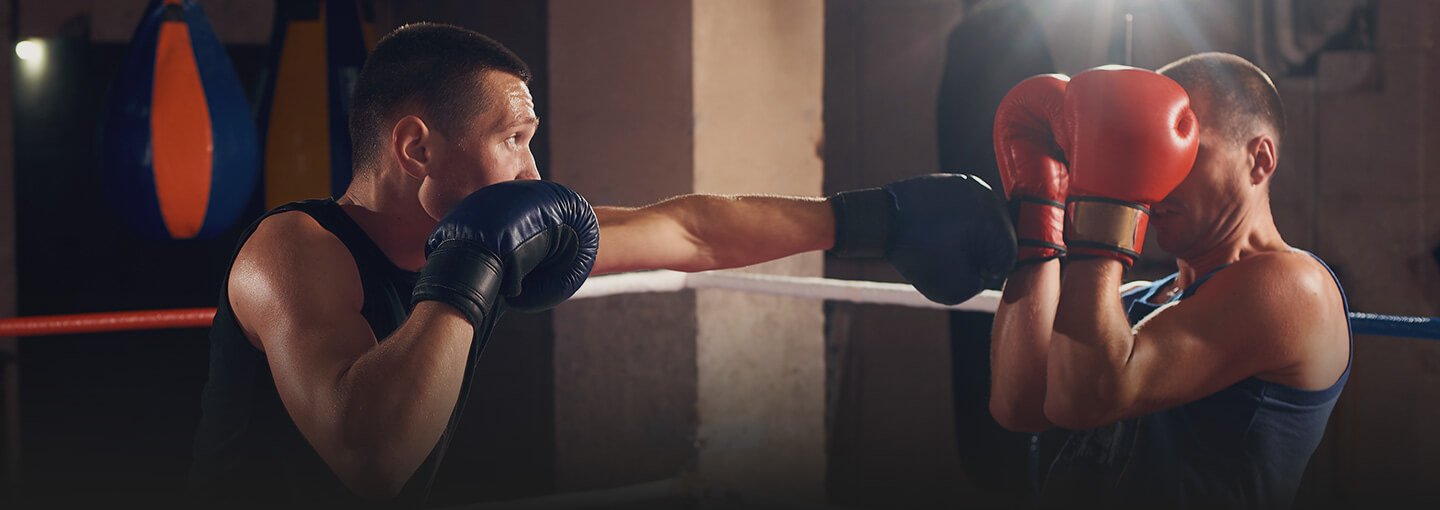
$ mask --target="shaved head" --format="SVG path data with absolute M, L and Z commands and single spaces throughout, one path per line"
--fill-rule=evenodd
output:
M 455 26 L 433 23 L 414 23 L 399 28 L 382 38 L 366 61 L 355 86 L 349 129 L 353 145 L 352 154 L 358 178 L 378 164 L 383 148 L 383 140 L 393 127 L 398 109 L 407 102 L 416 103 L 420 114 L 437 129 L 457 138 L 466 130 L 468 122 L 486 108 L 498 103 L 484 86 L 486 73 L 492 70 L 507 73 L 526 81 L 530 79 L 530 70 L 521 59 L 498 42 L 486 36 Z
M 1258 67 L 1241 57 L 1229 53 L 1210 52 L 1188 56 L 1160 68 L 1158 72 L 1176 81 L 1197 101 L 1206 104 L 1208 111 L 1202 111 L 1201 126 L 1217 129 L 1230 141 L 1244 143 L 1261 134 L 1269 135 L 1274 141 L 1278 152 L 1285 129 L 1283 107 L 1279 93 L 1270 78 Z

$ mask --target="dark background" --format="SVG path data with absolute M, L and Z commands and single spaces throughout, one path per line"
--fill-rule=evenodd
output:
M 1033 6 L 1056 70 L 1070 72 L 1116 60 L 1115 18 L 1126 5 L 1136 11 L 1136 65 L 1154 67 L 1192 51 L 1219 50 L 1239 53 L 1270 70 L 1285 100 L 1290 131 L 1272 197 L 1278 227 L 1292 245 L 1317 252 L 1338 270 L 1357 311 L 1440 315 L 1440 272 L 1433 254 L 1440 239 L 1440 168 L 1434 152 L 1440 145 L 1440 6 L 1429 0 L 1370 0 L 1329 39 L 1317 39 L 1302 62 L 1283 62 L 1276 53 L 1273 30 L 1252 34 L 1253 0 L 1031 1 L 900 0 L 825 0 L 824 154 L 826 192 L 876 185 L 936 169 L 987 173 L 987 102 L 946 102 L 948 86 L 973 87 L 994 100 L 1006 87 L 974 77 L 1003 75 L 998 54 L 1030 39 L 1001 28 L 1020 21 L 980 16 L 989 6 Z M 996 431 L 985 412 L 985 318 L 833 302 L 827 306 L 827 500 L 834 505 L 892 509 L 896 500 L 937 507 L 986 506 L 985 492 L 998 489 L 1001 502 L 1025 489 L 1025 438 Z M 45 38 L 51 51 L 50 70 L 34 82 L 12 71 L 18 315 L 212 306 L 242 222 L 223 237 L 203 242 L 158 242 L 136 239 L 111 213 L 98 185 L 95 133 L 104 92 L 125 46 L 115 37 L 93 37 L 83 16 L 51 28 L 25 28 L 12 11 L 10 34 Z M 208 354 L 204 329 L 20 339 L 19 345 L 19 487 L 0 487 L 0 508 L 113 504 L 184 506 L 183 489 Z M 1367 508 L 1402 502 L 1440 503 L 1440 438 L 1432 432 L 1440 425 L 1440 344 L 1409 339 L 1357 337 L 1354 372 L 1299 496 L 1303 507 Z M 551 314 L 506 316 L 481 362 L 480 377 L 436 488 L 439 505 L 534 496 L 557 491 L 556 447 L 554 326 Z M 542 120 L 550 116 L 548 40 L 548 0 L 395 0 L 377 10 L 377 32 L 414 20 L 441 20 L 488 33 L 518 52 L 536 72 L 531 87 Z M 227 47 L 253 101 L 270 49 L 252 42 Z M 114 3 L 49 0 L 14 0 L 34 23 Z M 884 264 L 826 260 L 826 277 L 894 280 Z M 1344 0 L 1300 0 L 1296 28 L 1325 26 L 1324 5 L 1346 5 Z M 1174 263 L 1152 245 L 1131 277 L 1148 278 L 1168 273 Z M 620 456 L 602 459 L 615 480 L 647 481 Z M 549 168 L 551 123 L 543 123 L 533 147 L 543 173 Z M 598 431 L 623 421 L 597 415 Z M 694 422 L 653 424 L 691 432 Z M 689 448 L 689 444 L 651 444 L 658 451 Z M 645 3 L 614 0 L 616 10 Z M 967 18 L 977 30 L 958 32 Z

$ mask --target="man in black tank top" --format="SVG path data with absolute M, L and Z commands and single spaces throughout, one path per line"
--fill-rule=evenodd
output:
M 1156 73 L 1130 68 L 1100 68 L 1070 77 L 1051 75 L 1032 78 L 1014 89 L 997 117 L 996 146 L 1002 157 L 1002 179 L 1019 212 L 1020 262 L 1007 281 L 993 329 L 991 414 L 1005 427 L 1023 431 L 1069 429 L 1068 439 L 1048 472 L 1038 501 L 1043 507 L 1162 508 L 1286 508 L 1292 504 L 1302 475 L 1349 373 L 1350 336 L 1346 302 L 1338 281 L 1318 257 L 1289 247 L 1276 230 L 1269 207 L 1269 183 L 1278 166 L 1284 120 L 1279 94 L 1262 70 L 1234 55 L 1209 53 L 1183 58 Z M 1147 217 L 1161 247 L 1176 255 L 1179 272 L 1159 281 L 1120 285 L 1125 270 L 1140 253 Z
M 1016 240 L 1003 207 L 983 181 L 965 175 L 930 175 L 828 197 L 727 196 L 686 195 L 639 208 L 593 208 L 561 186 L 541 182 L 528 143 L 538 127 L 525 64 L 493 39 L 445 24 L 403 26 L 380 41 L 359 75 L 350 119 L 355 177 L 343 197 L 286 204 L 261 218 L 243 236 L 223 286 L 211 339 L 211 360 L 191 479 L 195 491 L 209 506 L 320 507 L 420 507 L 442 459 L 474 359 L 499 309 L 550 307 L 570 294 L 557 291 L 532 301 L 534 272 L 511 276 L 513 262 L 537 254 L 566 261 L 556 286 L 571 293 L 588 274 L 659 268 L 692 271 L 745 266 L 806 251 L 831 249 L 839 256 L 884 257 L 927 297 L 946 304 L 966 300 L 1013 267 Z M 583 212 L 598 220 L 598 255 L 582 264 L 586 235 Z M 539 224 L 557 249 L 526 250 L 532 237 L 515 233 Z M 551 272 L 553 265 L 525 266 Z

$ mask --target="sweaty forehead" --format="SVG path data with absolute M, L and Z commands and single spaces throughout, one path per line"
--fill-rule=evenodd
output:
M 534 100 L 526 83 L 518 77 L 507 72 L 488 72 L 481 78 L 486 97 L 482 118 L 487 119 L 487 123 L 497 129 L 509 127 L 513 125 L 538 122 L 534 109 Z

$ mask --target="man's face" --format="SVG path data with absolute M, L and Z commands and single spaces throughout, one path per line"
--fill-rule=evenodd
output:
M 1160 247 L 1181 258 L 1195 256 L 1220 243 L 1237 227 L 1248 199 L 1247 178 L 1252 160 L 1245 150 L 1246 142 L 1233 139 L 1234 126 L 1223 125 L 1227 120 L 1222 116 L 1214 115 L 1210 99 L 1204 94 L 1192 94 L 1192 107 L 1200 121 L 1199 144 L 1195 163 L 1186 179 L 1162 201 L 1152 207 L 1151 225 Z
M 533 99 L 525 82 L 515 75 L 503 72 L 487 72 L 476 79 L 482 81 L 487 103 L 480 114 L 463 125 L 464 132 L 453 135 L 449 133 L 436 133 L 440 141 L 435 151 L 431 170 L 420 190 L 421 205 L 433 217 L 440 218 L 471 193 L 485 186 L 511 180 L 539 179 L 538 169 L 529 145 L 538 128 L 538 117 L 535 112 Z

